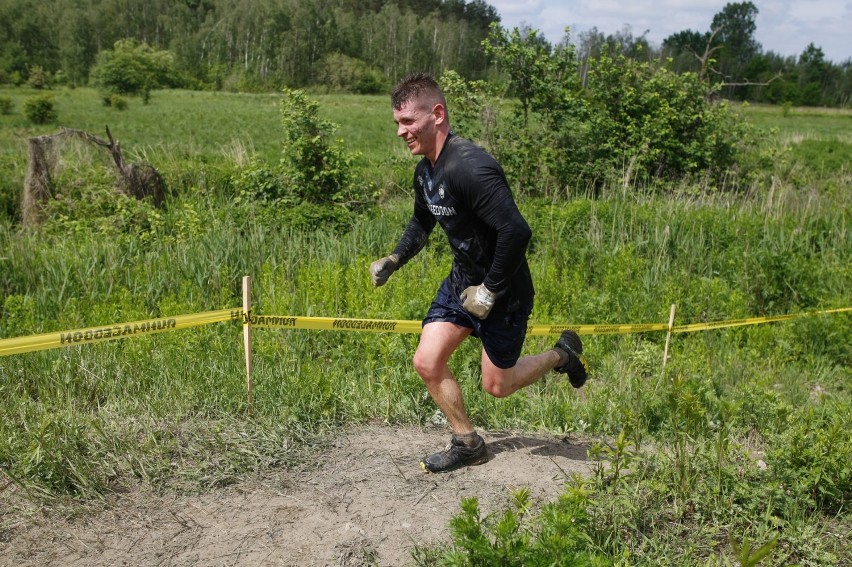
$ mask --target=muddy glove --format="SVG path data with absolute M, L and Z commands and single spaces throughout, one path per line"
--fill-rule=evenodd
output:
M 471 286 L 465 289 L 460 296 L 464 308 L 470 313 L 480 319 L 485 319 L 490 312 L 494 304 L 496 298 L 496 294 L 488 290 L 484 284 L 477 286 Z
M 375 286 L 381 286 L 385 284 L 392 273 L 399 268 L 399 256 L 395 254 L 393 254 L 375 261 L 370 266 L 370 271 L 374 287 Z

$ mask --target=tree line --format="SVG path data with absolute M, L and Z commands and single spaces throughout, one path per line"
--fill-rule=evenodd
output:
M 659 47 L 651 45 L 644 34 L 635 37 L 629 25 L 614 34 L 605 35 L 594 28 L 579 35 L 577 46 L 584 59 L 597 57 L 606 49 L 610 55 L 617 54 L 638 60 L 669 62 L 677 73 L 691 72 L 715 87 L 722 96 L 731 100 L 810 106 L 848 107 L 852 101 L 852 57 L 837 63 L 828 60 L 820 47 L 811 42 L 800 55 L 784 55 L 770 51 L 764 51 L 756 38 L 758 8 L 751 2 L 734 2 L 726 4 L 714 17 L 706 31 L 684 30 L 666 37 Z
M 449 67 L 472 77 L 484 75 L 487 65 L 480 46 L 491 22 L 500 21 L 495 9 L 481 0 L 365 0 L 39 0 L 0 0 L 0 73 L 6 82 L 28 80 L 34 70 L 41 70 L 56 80 L 74 85 L 86 85 L 100 52 L 113 49 L 117 41 L 130 40 L 172 53 L 176 76 L 186 87 L 264 90 L 287 85 L 297 87 L 320 84 L 351 89 L 379 88 L 378 84 L 417 68 L 436 72 Z
M 162 72 L 134 90 L 138 92 L 151 88 L 174 87 L 260 91 L 311 86 L 358 93 L 385 92 L 393 81 L 414 69 L 440 74 L 450 68 L 469 80 L 493 78 L 498 71 L 483 45 L 491 24 L 501 22 L 497 11 L 483 0 L 41 0 L 0 0 L 0 83 L 60 84 L 83 85 L 99 82 L 99 66 L 126 64 L 126 58 L 112 56 L 124 49 L 156 54 Z M 670 62 L 676 73 L 694 72 L 729 99 L 797 105 L 849 106 L 852 89 L 852 58 L 838 63 L 827 60 L 821 48 L 812 43 L 798 56 L 787 56 L 763 50 L 755 38 L 757 9 L 752 2 L 727 3 L 704 31 L 684 30 L 667 37 L 660 46 L 651 45 L 644 34 L 635 36 L 629 26 L 608 36 L 594 28 L 552 46 L 539 34 L 537 40 L 549 48 L 572 45 L 586 62 L 605 53 L 643 61 Z

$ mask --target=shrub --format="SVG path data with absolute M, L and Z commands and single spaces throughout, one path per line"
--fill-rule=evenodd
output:
M 110 104 L 108 105 L 116 110 L 121 111 L 128 109 L 128 104 L 127 99 L 122 96 L 117 94 L 114 94 L 109 97 Z
M 91 78 L 94 85 L 106 93 L 149 96 L 152 89 L 164 87 L 179 87 L 182 83 L 175 68 L 173 55 L 169 51 L 156 50 L 145 43 L 140 43 L 134 40 L 121 40 L 116 42 L 112 50 L 104 50 L 99 53 L 95 64 L 91 71 Z
M 607 49 L 585 63 L 584 80 L 581 84 L 577 55 L 571 47 L 552 48 L 532 31 L 507 33 L 495 26 L 486 42 L 486 50 L 509 79 L 510 94 L 515 94 L 520 102 L 514 117 L 495 138 L 492 150 L 507 170 L 507 175 L 525 190 L 542 193 L 549 189 L 569 186 L 577 180 L 592 181 L 598 189 L 615 178 L 625 186 L 634 185 L 649 186 L 654 179 L 676 181 L 689 177 L 721 179 L 736 171 L 741 149 L 749 143 L 749 132 L 727 106 L 714 101 L 714 92 L 694 73 L 675 74 L 666 62 L 635 60 L 622 54 L 610 55 Z
M 453 547 L 437 557 L 429 557 L 428 563 L 440 565 L 570 565 L 579 566 L 600 564 L 600 559 L 592 550 L 589 517 L 586 509 L 590 504 L 588 492 L 579 487 L 568 487 L 555 502 L 545 505 L 537 516 L 532 514 L 529 490 L 525 488 L 514 492 L 513 506 L 498 517 L 482 517 L 476 498 L 466 498 L 461 500 L 461 512 L 451 519 L 450 524 L 453 540 Z
M 808 409 L 790 417 L 787 430 L 775 439 L 767 453 L 767 462 L 774 474 L 793 500 L 833 513 L 844 509 L 852 497 L 852 464 L 849 459 L 852 449 L 852 439 L 849 434 L 849 425 L 850 405 L 842 403 L 830 404 L 826 410 Z
M 482 134 L 488 125 L 483 123 L 483 113 L 487 110 L 486 102 L 492 94 L 492 88 L 484 81 L 466 81 L 456 72 L 451 70 L 445 72 L 440 79 L 440 85 L 448 101 L 448 105 L 451 110 L 451 123 L 454 131 L 458 134 L 469 139 L 475 139 Z
M 48 75 L 42 66 L 32 66 L 29 71 L 29 75 L 27 81 L 27 85 L 35 89 L 43 89 L 48 88 Z
M 285 131 L 282 160 L 273 167 L 255 159 L 231 179 L 239 194 L 233 203 L 245 214 L 263 218 L 274 224 L 308 230 L 320 227 L 340 231 L 349 227 L 353 219 L 353 210 L 364 206 L 372 200 L 372 186 L 361 181 L 362 177 L 356 170 L 355 160 L 357 156 L 346 152 L 342 140 L 332 140 L 337 125 L 318 118 L 318 103 L 309 99 L 303 91 L 285 89 L 282 105 L 282 123 Z
M 590 64 L 589 81 L 585 94 L 594 110 L 585 148 L 605 148 L 599 156 L 617 167 L 628 164 L 637 178 L 662 177 L 670 180 L 701 172 L 722 173 L 734 166 L 737 146 L 742 137 L 741 129 L 730 119 L 727 106 L 709 101 L 707 88 L 695 73 L 676 74 L 665 67 L 654 68 L 650 63 L 636 61 L 620 55 L 613 57 L 603 54 Z
M 52 97 L 48 95 L 38 95 L 25 100 L 23 106 L 23 111 L 28 120 L 36 124 L 44 124 L 54 122 L 59 118 L 55 109 Z
M 6 96 L 0 96 L 0 114 L 4 115 L 8 115 L 12 113 L 13 109 L 13 102 L 11 98 Z
M 369 187 L 359 185 L 354 163 L 357 155 L 346 152 L 342 139 L 332 139 L 338 125 L 319 118 L 319 104 L 309 99 L 304 91 L 285 89 L 282 104 L 282 123 L 284 130 L 283 156 L 281 162 L 282 172 L 292 186 L 292 190 L 301 198 L 313 203 L 354 203 L 366 201 Z
M 321 83 L 334 91 L 340 91 L 353 92 L 357 94 L 379 94 L 386 90 L 386 81 L 381 71 L 370 67 L 365 61 L 339 53 L 331 53 L 324 58 L 320 67 L 319 78 Z

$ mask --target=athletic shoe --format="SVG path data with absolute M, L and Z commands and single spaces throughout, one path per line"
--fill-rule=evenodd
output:
M 568 361 L 561 366 L 554 368 L 555 372 L 568 374 L 569 380 L 573 387 L 578 388 L 582 387 L 586 381 L 587 377 L 587 361 L 582 355 L 582 343 L 578 334 L 571 330 L 564 330 L 554 348 L 568 354 Z
M 454 435 L 453 435 L 450 443 L 445 450 L 431 454 L 421 462 L 421 466 L 425 471 L 434 473 L 441 472 L 448 472 L 464 466 L 476 465 L 486 462 L 488 458 L 486 445 L 484 439 L 478 436 L 478 441 L 476 445 L 470 448 L 466 445 Z

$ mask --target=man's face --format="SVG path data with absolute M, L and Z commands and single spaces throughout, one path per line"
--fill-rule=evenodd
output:
M 436 113 L 434 108 L 414 100 L 406 102 L 401 108 L 393 110 L 393 116 L 397 126 L 397 135 L 404 140 L 413 155 L 422 155 L 428 157 L 434 161 L 436 145 Z

